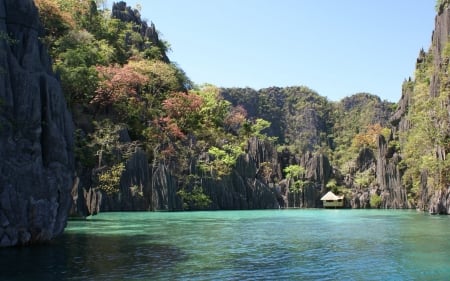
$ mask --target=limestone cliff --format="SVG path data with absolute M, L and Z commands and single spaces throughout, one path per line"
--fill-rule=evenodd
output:
M 264 209 L 288 206 L 287 198 L 283 199 L 281 188 L 274 183 L 274 178 L 281 178 L 281 172 L 275 148 L 268 142 L 252 139 L 248 144 L 247 152 L 238 159 L 235 169 L 228 175 L 220 179 L 215 179 L 200 171 L 196 171 L 198 178 L 197 183 L 211 199 L 211 203 L 206 209 L 236 210 L 241 209 Z M 183 201 L 177 193 L 179 189 L 179 180 L 166 165 L 160 164 L 149 166 L 146 154 L 138 150 L 127 162 L 126 168 L 121 177 L 120 192 L 113 196 L 105 196 L 100 200 L 95 202 L 97 207 L 80 210 L 83 215 L 94 214 L 99 211 L 170 211 L 183 209 Z M 269 172 L 263 170 L 264 163 L 270 163 Z M 89 206 L 89 202 L 84 196 L 81 200 L 86 200 L 85 204 Z M 197 209 L 194 205 L 188 209 Z M 196 158 L 191 160 L 195 162 Z
M 400 155 L 391 148 L 389 146 L 383 136 L 378 136 L 378 146 L 376 160 L 377 158 L 376 167 L 376 178 L 378 185 L 379 192 L 381 196 L 382 202 L 380 207 L 390 209 L 404 209 L 412 207 L 407 197 L 407 191 L 401 180 L 403 172 L 399 164 L 402 159 Z
M 430 51 L 433 58 L 433 67 L 434 71 L 431 78 L 430 89 L 430 97 L 439 100 L 439 106 L 446 112 L 445 116 L 435 121 L 435 126 L 443 131 L 439 133 L 446 136 L 446 143 L 437 145 L 434 149 L 434 153 L 439 161 L 448 161 L 447 157 L 450 150 L 450 146 L 449 142 L 450 136 L 450 77 L 448 71 L 449 62 L 450 58 L 448 53 L 450 28 L 450 8 L 447 1 L 443 1 L 438 14 L 435 19 L 435 29 L 432 36 L 432 45 Z M 427 210 L 431 213 L 450 214 L 450 189 L 449 170 L 446 170 L 444 175 L 447 179 L 445 185 L 441 188 L 435 188 L 433 185 L 427 184 L 425 176 L 421 184 L 422 188 L 422 200 L 421 204 L 423 209 Z
M 380 179 L 390 179 L 389 187 L 398 190 L 394 193 L 403 202 L 403 206 L 415 207 L 421 210 L 433 213 L 450 214 L 450 198 L 448 174 L 450 170 L 448 159 L 450 131 L 449 123 L 450 119 L 450 87 L 448 71 L 449 59 L 449 48 L 448 37 L 450 29 L 450 12 L 448 8 L 448 1 L 440 1 L 437 8 L 438 14 L 435 18 L 435 28 L 433 32 L 431 46 L 428 51 L 420 50 L 416 65 L 415 77 L 404 82 L 402 90 L 402 96 L 398 104 L 396 112 L 391 116 L 390 121 L 393 126 L 393 133 L 394 139 L 386 146 L 384 141 L 380 143 L 381 149 L 387 151 L 384 157 L 380 154 L 379 169 L 385 177 Z M 397 146 L 392 154 L 388 151 Z
M 32 0 L 0 0 L 0 139 L 0 246 L 24 245 L 49 240 L 62 232 L 66 224 L 67 215 L 71 204 L 70 193 L 74 178 L 72 138 L 73 127 L 58 80 L 52 72 L 50 59 L 39 39 L 40 33 L 38 12 Z
M 450 23 L 447 0 L 445 5 L 439 8 L 432 46 L 428 52 L 421 50 L 417 62 L 417 68 L 422 72 L 413 79 L 405 81 L 401 98 L 394 113 L 395 105 L 368 93 L 358 93 L 334 104 L 305 86 L 284 88 L 274 87 L 258 90 L 233 88 L 220 90 L 221 97 L 228 101 L 234 106 L 244 107 L 250 122 L 260 118 L 270 121 L 271 125 L 263 131 L 270 137 L 278 138 L 275 144 L 253 139 L 249 142 L 245 154 L 241 155 L 231 173 L 218 180 L 198 170 L 197 163 L 209 157 L 199 153 L 190 155 L 184 170 L 178 171 L 176 161 L 160 163 L 151 156 L 152 152 L 138 150 L 125 160 L 125 169 L 120 179 L 119 193 L 106 194 L 96 186 L 93 169 L 80 171 L 80 184 L 73 189 L 74 207 L 72 212 L 86 215 L 104 211 L 149 210 L 182 210 L 184 203 L 178 193 L 183 187 L 191 191 L 194 187 L 179 181 L 195 178 L 196 183 L 212 201 L 209 209 L 244 209 L 290 207 L 321 207 L 320 197 L 331 188 L 346 195 L 348 208 L 418 208 L 435 213 L 448 213 L 450 204 L 449 189 L 436 187 L 437 175 L 429 168 L 415 173 L 411 172 L 413 166 L 420 166 L 407 151 L 406 145 L 409 134 L 417 128 L 428 128 L 413 123 L 422 117 L 416 113 L 418 108 L 434 103 L 439 98 L 440 109 L 449 109 L 448 95 L 450 87 L 448 76 L 450 48 L 447 43 Z M 129 7 L 123 2 L 113 4 L 112 17 L 128 23 L 133 23 L 133 32 L 127 30 L 125 44 L 141 44 L 132 47 L 144 52 L 144 57 L 170 62 L 165 53 L 164 42 L 160 41 L 154 25 L 141 20 L 139 12 Z M 288 165 L 299 165 L 305 168 L 301 190 L 296 190 L 283 172 Z M 355 136 L 366 134 L 370 125 L 378 124 L 388 133 L 373 137 L 371 144 L 354 145 Z M 447 161 L 448 140 L 425 148 L 423 152 L 432 155 L 442 163 Z M 449 136 L 448 113 L 446 118 L 432 116 L 430 126 L 442 129 L 443 135 Z M 133 42 L 130 33 L 139 33 L 145 40 Z M 150 47 L 159 47 L 159 52 L 145 52 Z M 419 184 L 410 182 L 408 178 L 413 176 L 418 178 Z M 416 94 L 419 89 L 427 89 L 426 93 Z M 429 136 L 420 135 L 421 143 Z M 448 170 L 443 169 L 440 175 L 444 175 Z M 416 106 L 421 99 L 427 100 Z M 197 209 L 194 205 L 188 209 Z
M 402 97 L 398 104 L 398 109 L 390 120 L 394 127 L 394 135 L 399 143 L 400 154 L 393 156 L 403 158 L 403 167 L 405 175 L 400 175 L 405 186 L 411 194 L 409 199 L 414 201 L 418 209 L 433 213 L 450 214 L 450 190 L 448 174 L 450 170 L 448 162 L 450 131 L 450 78 L 448 74 L 450 57 L 449 48 L 450 16 L 449 1 L 440 1 L 437 9 L 438 13 L 435 19 L 435 28 L 432 34 L 431 46 L 428 51 L 421 50 L 417 60 L 415 78 L 404 82 Z M 399 178 L 399 169 L 395 160 L 385 164 L 386 177 Z M 395 179 L 394 185 L 399 185 L 399 180 Z

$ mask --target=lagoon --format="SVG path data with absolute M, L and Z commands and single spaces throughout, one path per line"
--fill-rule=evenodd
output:
M 446 280 L 450 278 L 450 216 L 435 216 L 414 211 L 396 210 L 329 210 L 315 209 L 309 210 L 297 209 L 291 210 L 226 211 L 200 212 L 147 212 L 103 213 L 85 220 L 69 221 L 65 233 L 59 238 L 47 244 L 25 248 L 0 249 L 1 280 Z

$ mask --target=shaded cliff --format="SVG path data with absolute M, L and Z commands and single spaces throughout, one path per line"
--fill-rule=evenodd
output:
M 0 161 L 0 246 L 6 246 L 30 244 L 49 240 L 62 232 L 66 224 L 67 215 L 71 204 L 70 195 L 74 177 L 73 154 L 73 129 L 71 117 L 66 109 L 66 105 L 59 82 L 53 74 L 49 57 L 39 38 L 41 34 L 38 13 L 32 0 L 0 0 L 0 66 L 1 70 L 0 81 Z

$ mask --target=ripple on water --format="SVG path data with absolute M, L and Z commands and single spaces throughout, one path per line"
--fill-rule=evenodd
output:
M 321 210 L 273 210 L 263 211 L 152 213 L 119 213 L 101 214 L 91 221 L 70 221 L 65 236 L 45 246 L 22 249 L 8 249 L 0 251 L 1 280 L 206 280 L 447 280 L 450 276 L 450 247 L 447 236 L 450 231 L 450 220 L 407 211 Z

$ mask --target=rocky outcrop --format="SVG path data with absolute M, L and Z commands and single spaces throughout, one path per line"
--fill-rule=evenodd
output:
M 182 204 L 181 200 L 176 193 L 178 189 L 178 179 L 174 176 L 171 173 L 167 166 L 163 164 L 159 164 L 152 169 L 151 180 L 150 198 L 150 202 L 149 209 L 155 211 L 165 211 L 182 210 Z
M 432 193 L 430 198 L 428 202 L 429 202 L 429 205 L 428 212 L 432 214 L 450 214 L 450 189 L 446 189 L 448 190 L 436 190 Z
M 400 155 L 393 151 L 393 149 L 389 149 L 388 144 L 381 134 L 378 138 L 378 143 L 376 173 L 376 180 L 378 184 L 378 189 L 380 190 L 382 202 L 380 207 L 384 208 L 401 209 L 410 208 L 407 196 L 407 190 L 402 184 L 401 177 L 402 179 L 402 172 L 399 167 L 401 159 Z
M 226 210 L 279 208 L 281 200 L 278 190 L 273 183 L 273 178 L 281 178 L 280 169 L 277 160 L 277 152 L 270 143 L 252 139 L 248 145 L 247 153 L 240 157 L 237 162 L 236 167 L 229 175 L 224 176 L 220 179 L 215 179 L 201 171 L 197 171 L 198 180 L 196 184 L 202 187 L 204 193 L 208 195 L 212 202 L 208 209 L 222 209 Z M 149 167 L 148 160 L 145 153 L 141 151 L 132 156 L 127 162 L 125 171 L 122 175 L 119 194 L 111 195 L 103 194 L 103 198 L 99 207 L 101 211 L 143 211 L 147 210 L 156 211 L 169 211 L 180 210 L 184 208 L 182 198 L 176 193 L 179 189 L 179 179 L 172 173 L 170 168 L 164 164 L 157 164 L 153 168 Z M 270 162 L 270 174 L 263 172 L 261 167 Z M 187 186 L 188 192 L 191 187 Z M 195 205 L 190 207 L 195 209 Z
M 371 124 L 375 124 L 379 123 L 380 125 L 385 126 L 393 112 L 392 113 L 391 103 L 385 100 L 381 100 L 378 96 L 367 93 L 358 93 L 350 96 L 345 97 L 337 103 L 337 107 L 346 115 L 354 118 L 355 117 L 368 121 L 368 124 L 357 124 L 364 126 Z M 357 118 L 354 121 L 358 122 Z
M 367 189 L 357 189 L 352 191 L 352 195 L 348 198 L 346 198 L 346 206 L 355 209 L 366 209 L 371 208 L 370 203 L 370 191 Z
M 355 168 L 359 171 L 363 171 L 368 170 L 372 168 L 376 160 L 373 150 L 370 148 L 366 147 L 361 149 L 356 159 L 356 166 Z
M 139 33 L 145 40 L 137 46 L 139 50 L 149 49 L 151 46 L 146 44 L 144 41 L 149 41 L 154 46 L 160 47 L 162 44 L 159 38 L 158 33 L 154 24 L 152 22 L 149 27 L 147 22 L 141 19 L 140 13 L 137 9 L 133 9 L 127 5 L 125 1 L 121 1 L 113 4 L 112 9 L 112 17 L 128 23 L 133 23 L 135 26 L 134 31 Z M 171 62 L 170 61 L 164 50 L 161 54 L 161 60 L 167 63 Z M 130 36 L 132 35 L 128 35 L 126 42 L 131 43 Z
M 178 181 L 167 166 L 163 164 L 159 164 L 152 168 L 149 165 L 147 154 L 139 148 L 129 157 L 125 164 L 125 168 L 120 177 L 119 189 L 118 193 L 108 194 L 97 188 L 89 178 L 84 180 L 73 192 L 74 203 L 72 209 L 71 215 L 84 217 L 97 214 L 98 212 L 119 211 L 167 211 L 182 210 L 182 204 L 181 200 L 177 194 L 178 186 Z
M 119 194 L 107 195 L 102 196 L 101 207 L 101 211 L 145 211 L 149 210 L 151 194 L 150 186 L 151 180 L 148 162 L 148 158 L 145 152 L 139 149 L 137 149 L 129 158 L 126 162 L 125 168 L 121 175 L 119 186 Z
M 435 116 L 432 110 L 421 109 L 419 105 L 414 107 L 413 101 L 420 103 L 435 104 L 437 111 L 444 109 L 450 112 L 450 103 L 448 95 L 450 88 L 450 82 L 448 74 L 449 61 L 447 52 L 450 28 L 450 12 L 447 1 L 441 1 L 435 21 L 435 27 L 432 37 L 432 43 L 428 53 L 421 49 L 417 61 L 416 69 L 422 77 L 416 77 L 416 81 L 404 81 L 402 95 L 395 113 L 390 119 L 393 129 L 394 135 L 407 135 L 409 130 L 414 130 L 414 125 L 408 115 L 416 116 L 420 116 L 425 120 L 429 117 L 432 123 L 426 126 L 439 128 L 441 136 L 450 136 L 449 117 L 444 115 Z M 400 154 L 387 152 L 388 156 L 380 158 L 379 169 L 380 174 L 379 181 L 391 189 L 383 193 L 386 202 L 392 202 L 386 207 L 414 207 L 431 213 L 448 214 L 449 206 L 448 186 L 437 186 L 427 180 L 431 173 L 424 168 L 421 173 L 418 191 L 417 206 L 411 206 L 406 197 L 406 191 L 401 188 L 402 171 L 398 168 L 401 158 Z M 448 146 L 445 141 L 435 143 L 429 147 L 424 147 L 420 149 L 428 149 L 437 161 L 444 162 L 448 156 Z M 417 83 L 429 85 L 428 91 L 414 88 Z M 405 138 L 397 138 L 401 148 L 404 144 Z M 428 71 L 424 73 L 424 69 L 431 69 L 431 76 Z M 381 143 L 381 151 L 385 145 Z
M 441 133 L 449 138 L 450 136 L 450 128 L 448 125 L 450 121 L 450 97 L 448 93 L 450 90 L 450 80 L 448 72 L 449 61 L 448 54 L 446 54 L 446 48 L 448 48 L 450 27 L 450 8 L 447 1 L 443 1 L 439 8 L 439 12 L 435 19 L 435 28 L 432 37 L 432 45 L 430 49 L 433 61 L 433 73 L 431 77 L 430 88 L 430 97 L 441 99 L 441 106 L 445 106 L 446 110 L 449 114 L 445 120 L 436 120 L 436 126 L 441 126 L 441 124 L 446 124 Z M 425 210 L 427 210 L 431 213 L 444 214 L 450 214 L 450 201 L 449 197 L 450 191 L 450 185 L 438 190 L 427 184 L 426 177 L 422 177 L 421 187 L 422 185 L 422 202 L 418 203 L 423 205 Z M 448 145 L 444 145 L 438 144 L 434 149 L 436 157 L 440 161 L 445 161 L 448 156 L 449 149 Z
M 406 188 L 402 184 L 402 180 L 403 172 L 400 167 L 401 156 L 389 144 L 381 134 L 377 138 L 377 149 L 365 148 L 361 149 L 355 163 L 355 171 L 345 178 L 345 185 L 352 188 L 347 196 L 347 206 L 351 208 L 372 208 L 395 209 L 403 209 L 412 207 L 408 201 Z M 358 173 L 370 178 L 373 177 L 367 185 L 358 184 L 355 179 Z M 381 202 L 375 206 L 371 206 L 373 196 L 381 198 Z
M 73 186 L 74 172 L 72 124 L 58 79 L 53 75 L 49 56 L 40 41 L 39 16 L 32 0 L 0 0 L 0 139 L 0 246 L 25 245 L 50 240 L 62 232 L 66 224 L 67 215 L 71 204 L 70 192 Z
M 322 203 L 319 199 L 327 192 L 325 184 L 330 180 L 333 175 L 333 169 L 327 157 L 322 154 L 315 154 L 311 152 L 306 152 L 299 158 L 288 151 L 284 151 L 279 155 L 279 159 L 281 170 L 290 165 L 299 165 L 305 168 L 304 176 L 301 180 L 305 183 L 297 192 L 290 190 L 290 188 L 294 181 L 281 180 L 280 186 L 283 202 L 282 207 L 309 208 L 315 208 L 322 207 Z
M 443 53 L 449 39 L 450 25 L 450 12 L 448 4 L 446 8 L 441 8 L 439 14 L 435 18 L 435 28 L 432 35 L 432 43 L 430 51 L 432 53 L 433 63 L 433 72 L 430 83 L 430 97 L 438 97 L 440 93 L 440 89 L 441 83 L 446 82 L 441 80 L 440 74 L 445 66 L 446 68 L 449 61 L 445 62 L 443 60 Z
M 404 81 L 402 88 L 402 94 L 401 98 L 397 104 L 397 109 L 394 113 L 389 119 L 390 124 L 393 126 L 394 134 L 398 132 L 405 132 L 410 128 L 410 124 L 409 119 L 405 118 L 408 111 L 413 88 L 411 79 L 409 77 L 408 81 Z M 421 56 L 424 56 L 422 49 L 418 61 L 421 59 Z
M 330 130 L 329 124 L 326 119 L 329 115 L 328 101 L 312 90 L 306 87 L 301 86 L 299 87 L 272 87 L 261 89 L 257 91 L 247 88 L 222 88 L 220 92 L 221 96 L 235 106 L 242 106 L 246 111 L 249 119 L 261 118 L 270 122 L 270 127 L 262 131 L 269 136 L 276 137 L 280 143 L 296 143 L 297 146 L 301 146 L 301 150 L 307 150 L 312 151 L 322 140 L 322 135 Z
M 283 203 L 281 199 L 280 189 L 273 183 L 273 179 L 280 177 L 280 169 L 277 160 L 277 152 L 271 143 L 267 141 L 262 141 L 254 138 L 249 141 L 247 149 L 247 153 L 238 158 L 235 168 L 230 175 L 225 176 L 220 180 L 207 177 L 202 179 L 202 186 L 206 193 L 212 200 L 211 209 L 226 209 L 230 210 L 247 209 L 263 209 L 280 208 Z M 263 166 L 268 169 L 264 172 Z
M 247 153 L 238 158 L 235 169 L 228 175 L 218 179 L 197 170 L 197 180 L 195 184 L 201 187 L 206 195 L 212 200 L 208 209 L 218 210 L 266 209 L 290 206 L 287 202 L 283 201 L 280 187 L 274 182 L 282 177 L 280 165 L 277 160 L 278 155 L 273 145 L 267 141 L 262 141 L 255 138 L 248 142 Z M 127 161 L 126 168 L 120 179 L 120 193 L 111 195 L 103 194 L 101 202 L 95 201 L 99 203 L 96 208 L 91 206 L 94 212 L 90 211 L 86 214 L 95 214 L 98 207 L 102 211 L 172 211 L 184 209 L 182 198 L 177 193 L 180 187 L 179 179 L 172 173 L 170 168 L 164 164 L 158 164 L 150 169 L 146 153 L 139 151 Z M 84 190 L 85 194 L 91 194 L 95 188 L 88 191 Z M 83 199 L 89 207 L 86 195 Z M 316 193 L 313 197 L 315 202 L 318 196 Z M 191 186 L 186 186 L 188 191 Z M 189 207 L 196 210 L 195 206 Z M 320 174 L 321 169 L 317 169 Z
M 319 200 L 326 192 L 325 184 L 328 182 L 332 175 L 332 167 L 328 159 L 325 155 L 321 154 L 313 154 L 309 152 L 303 155 L 300 162 L 301 166 L 305 167 L 306 171 L 305 176 L 308 183 L 304 190 L 303 199 L 303 203 L 302 207 L 307 208 L 314 208 L 321 207 L 323 203 Z

